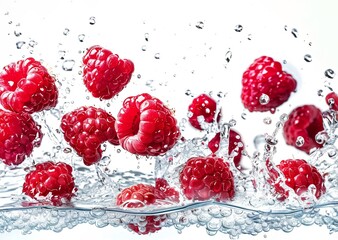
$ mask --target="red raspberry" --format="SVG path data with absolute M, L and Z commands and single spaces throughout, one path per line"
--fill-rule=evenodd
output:
M 155 195 L 156 195 L 158 199 L 164 199 L 168 200 L 172 202 L 179 202 L 179 193 L 172 187 L 169 184 L 164 178 L 157 178 L 155 184 Z
M 128 151 L 135 154 L 156 156 L 164 153 L 171 149 L 176 143 L 180 136 L 180 132 L 177 126 L 177 122 L 172 113 L 160 100 L 146 93 L 129 97 L 124 100 L 122 109 L 118 113 L 115 127 L 121 146 Z
M 285 123 L 283 128 L 283 132 L 284 138 L 287 144 L 296 147 L 296 148 L 309 154 L 311 149 L 323 147 L 321 143 L 320 145 L 316 140 L 315 137 L 317 133 L 324 130 L 323 123 L 322 115 L 320 109 L 313 105 L 304 105 L 296 108 L 289 114 L 289 118 Z M 302 144 L 297 144 L 299 137 L 303 137 L 304 143 Z
M 18 61 L 5 66 L 0 74 L 0 101 L 4 108 L 12 111 L 32 113 L 37 112 L 55 107 L 57 103 L 58 93 L 54 78 L 50 75 L 45 67 L 38 61 L 32 58 L 26 58 L 28 59 Z
M 193 99 L 192 103 L 189 106 L 189 118 L 188 118 L 191 125 L 197 129 L 202 130 L 202 127 L 199 121 L 199 117 L 201 116 L 203 117 L 205 122 L 208 123 L 212 123 L 214 120 L 217 105 L 215 100 L 205 94 L 202 94 L 197 97 Z
M 243 74 L 242 79 L 242 87 L 241 98 L 245 108 L 247 108 L 250 112 L 257 111 L 262 112 L 269 111 L 274 112 L 276 108 L 288 100 L 290 96 L 291 92 L 295 91 L 297 84 L 296 80 L 288 73 L 282 70 L 282 66 L 279 62 L 275 61 L 270 57 L 262 56 L 254 61 Z M 265 102 L 262 102 L 262 97 L 264 100 L 264 96 L 270 98 L 265 100 Z
M 133 62 L 127 59 L 120 59 L 118 55 L 114 54 L 110 51 L 99 46 L 96 45 L 89 48 L 87 52 L 83 58 L 84 67 L 83 74 L 84 83 L 88 90 L 92 93 L 93 97 L 104 99 L 110 99 L 116 95 L 123 90 L 125 86 L 129 83 L 131 77 L 134 70 L 134 66 Z
M 231 154 L 237 146 L 238 146 L 238 148 L 237 154 L 234 158 L 234 163 L 236 167 L 239 167 L 242 156 L 242 152 L 244 148 L 244 144 L 241 139 L 241 135 L 234 130 L 232 129 L 230 129 L 229 140 L 229 145 L 228 154 Z M 209 149 L 214 153 L 219 149 L 220 137 L 220 133 L 217 133 L 213 139 L 212 138 L 208 144 Z M 239 146 L 238 145 L 240 144 L 240 146 Z
M 35 170 L 33 170 L 26 175 L 24 184 L 22 192 L 34 199 L 39 200 L 50 200 L 53 204 L 57 205 L 61 205 L 65 200 L 70 201 L 72 196 L 74 195 L 75 187 L 74 179 L 72 175 L 72 168 L 70 165 L 61 162 L 55 163 L 51 161 L 46 162 L 35 165 Z
M 228 164 L 221 158 L 213 156 L 206 157 L 195 157 L 191 158 L 187 161 L 180 174 L 179 178 L 182 191 L 185 196 L 190 200 L 200 200 L 202 201 L 211 199 L 215 199 L 218 201 L 225 201 L 230 200 L 234 197 L 235 193 L 234 180 L 233 174 L 230 169 Z
M 338 111 L 338 95 L 334 92 L 329 92 L 331 93 L 327 94 L 325 98 L 326 102 L 333 110 Z
M 86 107 L 83 106 L 75 110 L 64 115 L 61 121 L 61 128 L 64 133 L 64 138 L 76 151 L 79 156 L 83 157 L 84 164 L 88 166 L 98 162 L 102 156 L 101 144 L 106 141 L 108 141 L 115 146 L 119 144 L 115 129 L 115 118 L 102 109 L 93 107 L 92 106 Z
M 143 207 L 147 205 L 151 205 L 155 204 L 157 199 L 158 195 L 156 195 L 156 189 L 154 186 L 145 184 L 136 184 L 136 185 L 123 189 L 118 195 L 116 200 L 116 204 L 124 207 L 131 208 L 138 208 Z M 159 216 L 145 216 L 146 225 L 141 230 L 137 224 L 128 224 L 128 227 L 138 234 L 144 234 L 153 233 L 161 229 L 160 225 L 165 219 L 165 215 Z
M 20 113 L 11 112 L 0 109 L 0 159 L 7 165 L 18 165 L 22 163 L 26 157 L 30 155 L 35 147 L 40 146 L 43 136 L 39 126 L 33 119 L 30 115 L 24 112 Z
M 285 183 L 288 187 L 292 188 L 297 195 L 300 195 L 308 190 L 309 185 L 313 185 L 316 187 L 315 196 L 318 200 L 321 195 L 325 193 L 326 189 L 324 183 L 324 179 L 315 167 L 311 165 L 302 159 L 286 159 L 288 160 L 283 160 L 277 166 L 283 174 L 285 178 Z M 275 191 L 280 195 L 278 199 L 283 200 L 289 196 L 289 192 L 282 187 L 280 181 L 274 183 Z M 277 172 L 272 172 L 271 176 L 275 182 L 278 176 Z

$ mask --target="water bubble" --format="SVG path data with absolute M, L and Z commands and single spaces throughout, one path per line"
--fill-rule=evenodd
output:
M 191 90 L 189 89 L 187 89 L 185 93 L 185 95 L 190 96 L 191 94 Z
M 146 84 L 146 86 L 150 87 L 154 81 L 155 80 L 147 80 L 145 84 Z
M 29 44 L 29 46 L 33 48 L 34 47 L 38 44 L 36 41 L 32 40 L 30 40 L 28 44 Z
M 146 45 L 144 45 L 141 47 L 142 51 L 146 51 L 147 48 Z
M 149 39 L 149 33 L 145 33 L 144 36 L 145 40 L 148 41 Z
M 285 60 L 283 60 L 283 64 L 287 64 L 287 61 Z
M 232 57 L 232 52 L 229 50 L 228 50 L 225 55 L 225 59 L 226 63 L 225 62 L 225 66 L 226 68 L 229 63 Z
M 246 113 L 242 113 L 241 116 L 242 119 L 245 120 L 246 120 L 247 113 L 246 115 Z
M 79 34 L 78 36 L 78 40 L 81 42 L 83 42 L 85 37 L 85 34 Z
M 217 93 L 217 97 L 222 98 L 224 98 L 225 97 L 227 93 L 222 93 L 224 92 L 220 91 Z
M 230 127 L 234 127 L 237 123 L 238 122 L 234 119 L 230 119 L 229 122 Z
M 249 34 L 247 38 L 248 40 L 252 40 L 252 34 Z
M 17 49 L 21 49 L 26 42 L 22 41 L 20 41 L 16 43 L 16 45 Z
M 265 117 L 263 120 L 264 123 L 268 125 L 272 123 L 272 119 L 269 117 Z
M 237 32 L 241 32 L 243 30 L 243 26 L 241 25 L 236 25 L 234 30 Z
M 141 78 L 141 74 L 137 74 L 137 78 L 140 79 Z
M 311 62 L 312 60 L 312 56 L 310 54 L 306 54 L 305 56 L 304 54 L 304 60 L 307 62 Z
M 202 21 L 198 21 L 195 26 L 197 27 L 195 28 L 202 29 L 204 28 L 204 22 Z
M 65 60 L 62 65 L 62 69 L 65 71 L 72 71 L 74 66 L 75 62 L 74 60 Z
M 156 53 L 154 56 L 155 59 L 160 59 L 160 53 Z
M 295 28 L 294 27 L 291 31 L 292 34 L 296 39 L 299 35 L 298 30 Z
M 261 105 L 265 105 L 269 103 L 270 99 L 268 95 L 264 94 L 262 94 L 259 99 L 259 101 Z
M 67 28 L 65 28 L 63 32 L 63 35 L 67 36 L 68 35 L 70 30 Z
M 285 32 L 286 31 L 288 30 L 288 26 L 286 24 L 284 27 Z
M 304 145 L 305 142 L 303 137 L 302 136 L 298 136 L 296 140 L 296 144 L 295 142 L 296 146 L 300 147 Z
M 72 149 L 68 147 L 66 148 L 64 148 L 63 152 L 66 153 L 71 153 L 72 151 Z
M 89 23 L 90 25 L 94 25 L 96 22 L 96 18 L 93 16 L 89 18 Z
M 326 77 L 330 79 L 333 79 L 335 77 L 335 73 L 332 69 L 328 69 L 324 72 L 325 76 Z

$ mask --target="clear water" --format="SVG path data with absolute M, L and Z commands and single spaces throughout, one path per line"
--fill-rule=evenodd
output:
M 130 51 L 121 47 L 118 52 L 134 61 L 136 68 L 130 84 L 115 99 L 104 101 L 92 98 L 81 82 L 82 69 L 81 60 L 86 48 L 94 43 L 99 44 L 95 27 L 102 23 L 99 17 L 91 15 L 86 18 L 81 29 L 66 25 L 59 28 L 56 43 L 45 43 L 43 38 L 36 39 L 34 33 L 28 33 L 12 16 L 12 12 L 5 12 L 1 19 L 8 32 L 7 43 L 16 51 L 3 56 L 1 62 L 5 64 L 25 57 L 32 56 L 42 60 L 56 77 L 60 95 L 58 106 L 54 109 L 33 115 L 36 121 L 40 124 L 45 135 L 41 146 L 20 166 L 13 168 L 0 164 L 0 232 L 20 230 L 25 234 L 38 230 L 51 230 L 57 232 L 86 223 L 99 227 L 116 226 L 125 227 L 129 223 L 144 224 L 144 215 L 166 215 L 163 227 L 173 227 L 179 232 L 192 225 L 204 227 L 210 236 L 220 232 L 234 239 L 243 234 L 255 235 L 272 230 L 291 231 L 298 226 L 324 225 L 332 232 L 338 232 L 338 181 L 337 174 L 338 154 L 335 146 L 337 123 L 334 113 L 324 104 L 324 97 L 334 86 L 335 70 L 328 67 L 313 67 L 316 62 L 311 41 L 300 30 L 282 25 L 274 26 L 268 40 L 264 29 L 258 32 L 246 25 L 238 24 L 221 30 L 212 28 L 207 20 L 181 22 L 180 28 L 168 33 L 153 23 L 142 22 L 137 25 L 139 31 L 134 44 L 130 43 Z M 131 155 L 119 147 L 106 144 L 103 158 L 96 166 L 86 167 L 64 140 L 59 125 L 60 118 L 66 113 L 81 105 L 94 105 L 105 109 L 115 115 L 125 97 L 141 92 L 148 92 L 161 99 L 174 110 L 181 130 L 186 141 L 180 142 L 164 156 L 147 158 Z M 236 195 L 232 202 L 220 203 L 214 201 L 194 202 L 187 200 L 182 194 L 180 203 L 170 203 L 137 209 L 123 209 L 115 205 L 115 198 L 121 189 L 139 182 L 153 184 L 156 177 L 163 177 L 179 191 L 178 174 L 188 157 L 209 154 L 205 144 L 220 130 L 223 135 L 219 155 L 231 159 L 236 153 L 227 154 L 227 134 L 230 128 L 238 129 L 243 138 L 246 150 L 243 154 L 243 171 L 231 166 L 235 175 Z M 267 113 L 248 113 L 239 102 L 240 84 L 234 84 L 233 79 L 240 79 L 243 71 L 253 59 L 263 54 L 262 46 L 274 42 L 274 37 L 282 40 L 292 51 L 288 57 L 281 53 L 286 49 L 267 51 L 272 55 L 277 56 L 285 68 L 294 75 L 298 82 L 297 92 L 301 97 L 291 96 L 290 101 L 277 109 L 275 114 Z M 65 161 L 73 166 L 78 191 L 70 204 L 60 207 L 42 205 L 21 194 L 24 176 L 34 164 L 45 160 Z M 310 190 L 301 197 L 292 194 L 287 201 L 280 202 L 271 194 L 270 187 L 266 182 L 267 176 L 266 159 L 272 160 L 269 167 L 274 168 L 280 159 L 303 157 L 325 174 L 326 194 L 316 201 Z M 285 145 L 281 136 L 281 128 L 290 110 L 298 105 L 306 103 L 316 96 L 324 111 L 323 115 L 325 130 L 317 139 L 326 143 L 325 147 L 312 153 L 310 157 Z M 207 131 L 199 132 L 190 127 L 187 120 L 187 107 L 193 98 L 203 92 L 212 95 L 223 109 L 224 117 L 220 125 L 206 125 Z M 315 84 L 305 84 L 308 76 L 316 76 L 322 81 Z M 269 96 L 261 95 L 261 104 L 268 104 Z M 170 38 L 170 46 L 161 44 L 163 38 Z M 45 44 L 52 50 L 46 54 L 41 47 Z M 259 47 L 251 52 L 245 52 L 254 45 Z M 298 138 L 297 145 L 301 146 L 304 139 Z M 227 79 L 221 86 L 221 79 Z M 305 94 L 311 92 L 310 97 Z

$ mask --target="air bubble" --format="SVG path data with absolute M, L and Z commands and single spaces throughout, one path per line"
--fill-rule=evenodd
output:
M 259 101 L 261 105 L 265 105 L 269 103 L 270 99 L 268 95 L 264 94 L 262 94 L 259 99 Z
M 89 18 L 89 23 L 90 25 L 94 25 L 96 22 L 96 18 L 93 16 Z
M 236 25 L 234 30 L 237 32 L 241 32 L 243 30 L 243 26 L 241 25 Z
M 232 127 L 236 126 L 237 122 L 235 119 L 230 119 L 229 122 L 230 127 Z
M 18 37 L 22 35 L 22 33 L 18 31 L 15 30 L 14 33 L 15 36 Z
M 317 95 L 321 97 L 323 96 L 323 90 L 321 89 L 317 91 Z
M 304 54 L 304 60 L 307 62 L 312 62 L 312 56 L 310 54 L 306 54 L 305 56 Z
M 247 113 L 246 115 L 246 113 L 242 113 L 241 116 L 242 119 L 245 120 L 246 120 Z
M 204 28 L 204 22 L 202 21 L 198 21 L 200 22 L 197 22 L 195 26 L 197 27 L 195 28 L 202 29 Z
M 140 79 L 141 78 L 141 74 L 137 74 L 137 78 Z
M 330 79 L 333 79 L 335 77 L 335 73 L 332 69 L 328 69 L 324 72 L 325 76 L 326 77 Z
M 141 48 L 142 51 L 146 51 L 147 48 L 146 45 L 143 45 Z
M 247 38 L 248 40 L 252 40 L 252 34 L 249 34 Z
M 160 59 L 160 53 L 156 53 L 154 56 L 155 59 Z
M 65 60 L 62 65 L 62 69 L 65 71 L 72 71 L 74 66 L 75 62 L 74 60 Z
M 57 53 L 59 54 L 59 58 L 62 60 L 64 60 L 64 59 L 66 52 L 62 50 L 61 50 Z
M 185 95 L 190 96 L 191 94 L 191 90 L 189 89 L 187 89 L 185 93 Z

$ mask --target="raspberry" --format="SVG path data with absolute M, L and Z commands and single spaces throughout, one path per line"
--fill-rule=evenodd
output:
M 156 193 L 156 189 L 153 185 L 143 184 L 140 183 L 124 189 L 119 193 L 116 200 L 116 204 L 124 207 L 131 208 L 138 208 L 143 207 L 147 205 L 152 205 L 156 203 L 157 197 L 160 197 Z M 145 219 L 146 223 L 142 230 L 137 224 L 130 223 L 128 226 L 130 229 L 139 234 L 144 234 L 153 233 L 161 229 L 160 224 L 166 219 L 164 214 L 159 216 L 146 216 Z
M 298 196 L 307 191 L 310 185 L 314 185 L 316 188 L 315 194 L 314 194 L 317 199 L 319 199 L 321 195 L 325 193 L 326 189 L 324 183 L 324 179 L 323 177 L 314 166 L 311 165 L 302 159 L 286 159 L 288 160 L 283 160 L 277 166 L 283 174 L 285 178 L 285 184 L 292 189 Z M 278 199 L 283 200 L 289 196 L 289 192 L 282 187 L 280 182 L 275 182 L 274 186 L 276 191 L 280 195 Z M 276 180 L 278 175 L 277 172 L 272 172 L 272 177 Z
M 338 95 L 334 92 L 329 92 L 331 93 L 327 94 L 325 98 L 326 102 L 333 110 L 338 111 Z
M 89 48 L 83 59 L 84 68 L 83 73 L 83 77 L 84 83 L 88 90 L 92 93 L 93 97 L 103 99 L 110 99 L 122 91 L 129 82 L 131 78 L 132 74 L 134 70 L 134 66 L 133 62 L 127 59 L 120 59 L 118 55 L 114 54 L 110 51 L 99 46 L 96 45 Z
M 171 149 L 176 143 L 180 136 L 180 132 L 177 126 L 177 122 L 170 111 L 162 102 L 162 101 L 146 93 L 144 93 L 139 95 L 126 98 L 123 103 L 123 106 L 120 110 L 117 116 L 115 127 L 121 146 L 126 150 L 134 154 L 156 156 L 164 153 Z
M 218 201 L 225 201 L 230 200 L 235 196 L 234 178 L 233 174 L 230 169 L 228 164 L 221 158 L 213 156 L 209 156 L 207 157 L 195 157 L 191 158 L 187 161 L 180 174 L 179 178 L 182 191 L 185 196 L 190 200 L 200 200 L 202 201 L 211 199 L 215 199 Z
M 30 115 L 24 112 L 20 113 L 11 112 L 0 109 L 0 159 L 7 165 L 19 165 L 25 160 L 26 156 L 28 156 L 32 153 L 34 148 L 40 146 L 43 136 L 39 126 L 33 119 Z
M 25 176 L 25 183 L 24 181 L 22 192 L 34 199 L 39 200 L 49 200 L 55 205 L 61 205 L 65 201 L 70 201 L 76 190 L 75 187 L 74 179 L 72 175 L 72 168 L 70 165 L 61 162 L 55 163 L 51 161 L 46 162 L 37 164 L 34 169 Z
M 296 148 L 309 154 L 312 149 L 322 147 L 322 144 L 319 144 L 316 140 L 316 134 L 324 130 L 323 123 L 322 115 L 320 109 L 313 105 L 304 105 L 293 109 L 289 116 L 288 120 L 284 123 L 283 132 L 284 138 L 287 144 L 296 147 Z M 299 144 L 299 137 L 301 137 L 304 143 L 300 142 Z
M 270 57 L 262 56 L 254 61 L 243 74 L 242 79 L 242 88 L 241 97 L 243 105 L 251 112 L 256 111 L 261 112 L 270 111 L 273 113 L 275 109 L 288 100 L 292 92 L 295 91 L 297 84 L 296 80 L 288 73 L 282 70 L 282 66 L 279 62 L 275 61 Z
M 50 109 L 50 108 L 55 107 L 57 103 L 58 93 L 54 78 L 50 75 L 45 67 L 38 61 L 32 58 L 26 58 L 28 59 L 18 61 L 5 66 L 0 74 L 0 101 L 4 108 L 12 111 L 32 113 Z
M 200 117 L 203 117 L 205 123 L 211 123 L 214 121 L 214 117 L 216 112 L 216 108 L 217 106 L 216 101 L 207 95 L 206 94 L 202 94 L 197 97 L 193 99 L 192 103 L 189 106 L 189 121 L 192 126 L 197 129 L 202 130 L 202 127 L 200 123 Z
M 90 106 L 88 107 L 83 106 L 75 110 L 64 115 L 61 121 L 61 128 L 64 133 L 64 137 L 71 147 L 75 149 L 78 155 L 82 157 L 85 165 L 89 166 L 99 161 L 102 156 L 101 144 L 106 141 L 107 141 L 114 145 L 118 145 L 119 143 L 115 129 L 115 118 L 104 110 L 102 109 Z
M 179 194 L 172 186 L 171 188 L 167 181 L 163 178 L 157 178 L 155 184 L 155 195 L 156 195 L 158 199 L 164 199 L 168 200 L 172 202 L 179 202 Z
M 234 151 L 236 147 L 238 147 L 237 154 L 234 158 L 233 160 L 236 167 L 239 167 L 242 156 L 242 152 L 244 148 L 244 145 L 241 139 L 241 135 L 239 133 L 232 129 L 230 129 L 229 140 L 228 154 L 231 154 L 233 150 Z M 217 133 L 214 138 L 209 141 L 208 146 L 210 150 L 214 153 L 219 149 L 220 137 L 220 133 Z

